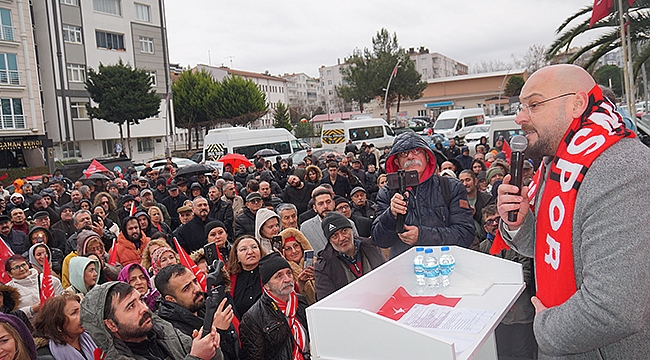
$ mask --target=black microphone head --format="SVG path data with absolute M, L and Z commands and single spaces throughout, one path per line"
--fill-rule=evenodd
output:
M 527 148 L 528 142 L 526 137 L 521 135 L 516 135 L 511 138 L 510 143 L 511 150 L 514 152 L 524 152 Z

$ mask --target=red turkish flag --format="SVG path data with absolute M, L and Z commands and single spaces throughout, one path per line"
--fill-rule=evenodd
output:
M 502 152 L 504 153 L 506 158 L 506 162 L 509 164 L 511 163 L 512 151 L 507 141 L 504 141 L 503 144 L 502 148 Z
M 130 212 L 130 216 L 134 216 L 135 215 L 137 211 L 136 209 L 137 209 L 135 205 L 135 201 L 133 201 L 131 205 Z
M 112 246 L 110 250 L 108 264 L 114 266 L 117 264 L 117 237 L 114 241 Z
M 191 271 L 195 276 L 197 280 L 201 286 L 203 292 L 207 291 L 207 280 L 205 274 L 203 273 L 189 256 L 185 250 L 180 246 L 175 236 L 174 241 L 175 246 L 180 258 L 180 263 L 184 266 L 191 270 Z
M 597 22 L 610 14 L 613 3 L 613 0 L 594 0 L 594 2 L 590 24 L 590 29 Z M 629 4 L 630 0 L 628 0 Z
M 42 307 L 48 299 L 55 296 L 54 289 L 51 276 L 51 271 L 47 255 L 44 259 L 43 270 L 43 277 L 40 290 L 40 306 Z
M 108 171 L 108 169 L 100 163 L 97 160 L 93 159 L 88 167 L 84 172 L 85 173 L 87 179 L 91 174 L 98 172 L 103 172 Z
M 10 247 L 6 244 L 4 240 L 0 236 L 0 262 L 2 263 L 14 254 Z M 5 269 L 5 266 L 0 266 L 0 282 L 5 284 L 12 280 L 12 279 Z
M 442 295 L 428 296 L 411 296 L 404 288 L 400 286 L 384 305 L 380 309 L 377 314 L 384 316 L 397 321 L 405 314 L 416 304 L 427 305 L 434 304 L 443 306 L 454 307 L 462 298 L 448 298 Z

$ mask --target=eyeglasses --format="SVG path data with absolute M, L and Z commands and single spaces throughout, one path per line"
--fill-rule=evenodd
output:
M 21 269 L 21 268 L 25 268 L 25 269 L 29 268 L 29 265 L 26 263 L 21 263 L 23 264 L 16 265 L 10 268 L 10 271 L 17 271 Z
M 497 219 L 499 218 L 494 218 L 496 219 L 489 219 L 485 221 L 485 224 L 488 225 L 493 225 L 497 224 L 499 220 Z
M 107 201 L 102 201 L 101 204 L 103 205 L 107 205 L 110 203 Z
M 262 200 L 260 199 L 253 199 L 248 202 L 250 202 L 254 204 L 256 204 L 262 202 Z
M 336 211 L 350 210 L 352 208 L 349 205 L 345 204 L 346 205 L 341 205 L 336 207 Z
M 400 152 L 396 155 L 400 158 L 406 158 L 408 157 L 410 153 L 414 155 L 418 155 L 424 153 L 425 150 L 420 148 L 416 148 L 409 151 L 406 151 Z
M 253 250 L 254 251 L 259 249 L 259 246 L 257 245 L 250 245 L 252 246 L 245 247 L 241 247 L 236 250 L 241 253 L 245 253 L 249 251 L 249 250 Z
M 575 94 L 577 93 L 573 92 L 571 93 L 567 93 L 560 95 L 554 97 L 530 104 L 526 104 L 520 103 L 517 108 L 516 113 L 517 115 L 525 109 L 526 109 L 527 115 L 530 115 L 532 110 L 545 103 L 564 97 L 568 96 L 577 95 Z

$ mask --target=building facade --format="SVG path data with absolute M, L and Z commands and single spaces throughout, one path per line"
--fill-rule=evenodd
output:
M 253 81 L 261 92 L 265 94 L 267 103 L 267 107 L 268 113 L 248 126 L 252 129 L 273 128 L 273 115 L 279 101 L 288 106 L 289 100 L 287 89 L 287 81 L 283 78 L 264 73 L 257 73 L 231 69 L 223 66 L 218 67 L 201 64 L 197 64 L 194 70 L 207 70 L 217 81 L 222 81 L 225 77 L 234 75 L 242 77 L 244 79 Z
M 421 47 L 417 50 L 411 47 L 408 51 L 410 59 L 414 62 L 416 70 L 420 73 L 424 81 L 435 78 L 442 78 L 469 74 L 468 73 L 468 66 L 455 60 L 436 52 L 430 54 L 428 49 Z
M 54 143 L 56 157 L 60 159 L 86 159 L 115 155 L 121 148 L 128 154 L 127 144 L 121 144 L 119 126 L 103 120 L 92 119 L 87 115 L 86 106 L 91 101 L 84 85 L 89 67 L 97 70 L 99 64 L 112 65 L 121 60 L 136 68 L 148 71 L 151 75 L 156 92 L 162 97 L 158 116 L 142 120 L 140 124 L 131 126 L 131 148 L 133 161 L 144 161 L 164 155 L 174 127 L 173 114 L 167 94 L 170 90 L 168 54 L 164 22 L 163 0 L 59 0 L 54 1 L 34 1 L 32 6 L 35 25 L 36 46 L 40 71 L 45 124 L 49 137 Z M 124 137 L 128 133 L 124 125 Z
M 46 136 L 46 131 L 43 120 L 43 115 L 39 93 L 38 73 L 32 28 L 33 24 L 30 15 L 29 0 L 0 0 L 0 139 L 0 169 L 43 166 L 51 145 Z
M 345 68 L 347 64 L 341 64 L 340 59 L 338 59 L 336 65 L 330 66 L 321 66 L 319 69 L 319 78 L 321 82 L 321 105 L 324 111 L 331 114 L 355 111 L 359 110 L 357 103 L 347 103 L 337 96 L 336 87 L 346 84 L 341 73 L 341 69 Z
M 322 106 L 320 83 L 319 79 L 313 78 L 304 73 L 297 73 L 292 74 L 286 74 L 280 77 L 286 80 L 287 92 L 289 104 L 294 110 L 311 118 L 318 107 Z

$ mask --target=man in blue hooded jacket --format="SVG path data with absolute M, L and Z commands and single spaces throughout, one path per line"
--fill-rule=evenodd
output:
M 390 258 L 394 257 L 414 246 L 427 246 L 456 245 L 469 248 L 474 238 L 474 228 L 472 214 L 464 186 L 457 179 L 448 179 L 448 185 L 441 184 L 441 178 L 436 175 L 436 157 L 423 138 L 415 133 L 401 133 L 395 140 L 386 162 L 386 170 L 388 174 L 403 170 L 417 170 L 420 184 L 409 189 L 407 202 L 401 194 L 384 186 L 377 195 L 377 215 L 372 226 L 372 238 L 376 245 L 383 248 L 390 248 Z M 398 234 L 396 230 L 396 218 L 398 214 L 405 214 L 405 232 Z M 445 199 L 441 186 L 448 186 L 449 204 Z

